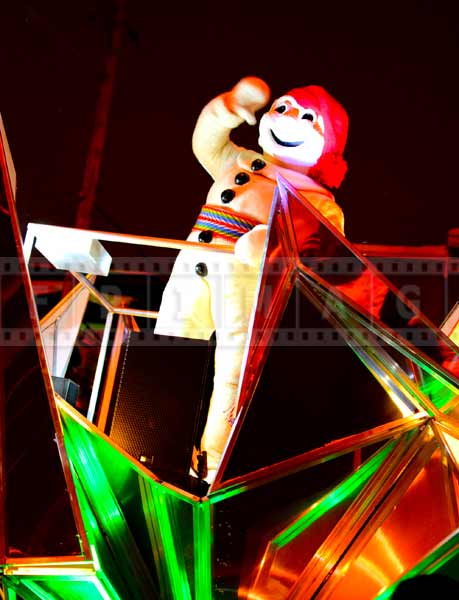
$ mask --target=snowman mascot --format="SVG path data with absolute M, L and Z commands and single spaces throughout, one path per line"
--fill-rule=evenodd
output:
M 155 329 L 156 334 L 207 340 L 216 333 L 215 372 L 208 416 L 200 446 L 201 456 L 205 451 L 207 459 L 207 482 L 212 483 L 232 427 L 238 407 L 238 386 L 242 362 L 247 342 L 250 317 L 254 304 L 257 284 L 277 175 L 282 175 L 322 213 L 342 233 L 345 221 L 342 212 L 329 189 L 339 186 L 346 172 L 346 163 L 342 157 L 347 136 L 348 118 L 344 108 L 322 87 L 310 86 L 293 89 L 276 100 L 259 121 L 259 144 L 264 152 L 260 153 L 239 147 L 229 139 L 231 131 L 243 123 L 256 124 L 255 113 L 267 104 L 271 92 L 266 83 L 256 77 L 246 77 L 238 82 L 231 90 L 216 97 L 204 107 L 195 126 L 192 143 L 195 156 L 214 181 L 188 239 L 210 249 L 213 244 L 228 245 L 235 249 L 233 253 L 212 253 L 193 249 L 180 251 L 164 292 Z

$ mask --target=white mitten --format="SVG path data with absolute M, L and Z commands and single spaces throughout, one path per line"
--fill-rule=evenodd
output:
M 253 267 L 259 267 L 262 260 L 264 247 L 266 238 L 267 225 L 259 224 L 238 239 L 235 245 L 235 255 L 238 260 Z
M 259 78 L 253 77 L 247 77 L 240 80 L 230 91 L 220 95 L 216 100 L 215 109 L 216 114 L 231 128 L 236 127 L 245 121 L 251 125 L 256 125 L 255 113 L 260 109 L 267 104 L 270 96 L 270 90 L 267 84 Z

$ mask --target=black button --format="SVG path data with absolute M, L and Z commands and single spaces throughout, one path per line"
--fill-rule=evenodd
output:
M 202 277 L 204 277 L 208 274 L 208 270 L 206 264 L 201 262 L 196 264 L 195 269 L 196 274 Z
M 264 161 L 261 159 L 256 159 L 251 163 L 251 167 L 252 171 L 258 171 L 264 168 L 266 165 L 265 161 Z
M 243 185 L 249 181 L 250 179 L 250 177 L 248 173 L 244 172 L 239 172 L 235 177 L 235 183 L 238 185 Z
M 200 241 L 198 242 L 209 243 L 212 241 L 213 235 L 212 231 L 208 230 L 204 230 L 199 233 L 198 239 Z
M 231 202 L 235 196 L 235 194 L 234 190 L 230 189 L 225 189 L 221 194 L 221 201 L 226 204 L 227 203 Z

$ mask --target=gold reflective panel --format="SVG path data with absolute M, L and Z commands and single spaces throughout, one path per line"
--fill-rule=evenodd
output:
M 453 481 L 448 478 L 447 465 L 443 462 L 440 450 L 436 450 L 427 463 L 418 473 L 404 495 L 394 504 L 385 520 L 371 536 L 365 547 L 351 563 L 345 573 L 335 576 L 340 580 L 333 592 L 333 599 L 342 600 L 352 597 L 356 600 L 362 600 L 375 597 L 379 592 L 392 584 L 434 549 L 458 527 L 457 508 L 456 501 L 452 505 Z

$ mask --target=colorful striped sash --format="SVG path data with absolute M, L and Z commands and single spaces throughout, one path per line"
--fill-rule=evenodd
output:
M 243 215 L 228 208 L 215 205 L 206 204 L 202 208 L 196 223 L 193 228 L 193 231 L 211 231 L 216 236 L 231 242 L 235 242 L 244 234 L 260 223 L 259 221 L 246 215 Z

